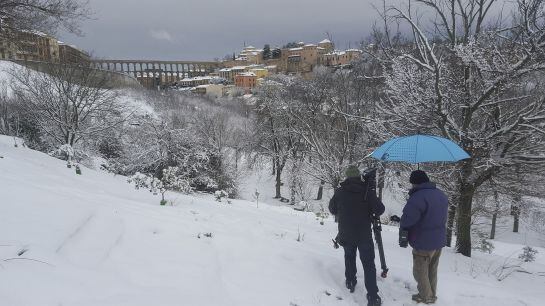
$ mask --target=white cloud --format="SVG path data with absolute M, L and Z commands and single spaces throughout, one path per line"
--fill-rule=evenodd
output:
M 172 36 L 168 31 L 164 30 L 151 30 L 150 33 L 151 37 L 155 39 L 160 40 L 171 42 L 175 41 L 174 40 Z

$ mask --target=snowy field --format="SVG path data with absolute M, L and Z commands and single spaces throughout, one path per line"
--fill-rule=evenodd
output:
M 158 206 L 160 198 L 142 190 L 137 191 L 122 177 L 83 168 L 83 175 L 77 175 L 61 161 L 21 146 L 15 147 L 13 138 L 0 135 L 0 306 L 75 306 L 106 305 L 110 306 L 189 305 L 300 305 L 366 305 L 362 283 L 358 284 L 356 292 L 352 295 L 344 288 L 343 252 L 332 248 L 330 239 L 336 235 L 336 225 L 331 218 L 322 226 L 312 213 L 298 212 L 293 209 L 240 200 L 219 203 L 207 195 L 190 196 L 167 194 L 175 206 Z M 446 248 L 441 259 L 437 305 L 542 305 L 545 298 L 545 249 L 538 248 L 537 262 L 520 265 L 517 257 L 524 245 L 495 242 L 496 249 L 491 255 L 475 251 L 473 258 L 465 258 Z M 379 279 L 380 294 L 386 305 L 413 305 L 409 296 L 416 291 L 412 277 L 410 249 L 397 248 L 397 228 L 385 227 L 384 238 L 387 259 L 391 270 L 388 279 Z M 363 279 L 360 267 L 357 278 Z

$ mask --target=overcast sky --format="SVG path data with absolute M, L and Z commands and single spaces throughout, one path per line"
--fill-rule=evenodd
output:
M 261 48 L 266 43 L 280 46 L 290 41 L 303 41 L 309 43 L 317 43 L 326 37 L 326 32 L 330 32 L 338 48 L 347 48 L 350 42 L 352 46 L 367 37 L 377 15 L 371 4 L 378 0 L 131 0 L 90 0 L 91 9 L 95 12 L 93 20 L 86 21 L 81 25 L 85 36 L 79 37 L 64 33 L 59 34 L 61 39 L 91 52 L 96 56 L 102 58 L 130 59 L 187 60 L 211 60 L 240 50 L 244 43 Z

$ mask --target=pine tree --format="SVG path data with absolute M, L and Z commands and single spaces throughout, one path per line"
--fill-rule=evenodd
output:
M 273 59 L 277 59 L 281 57 L 281 49 L 277 48 L 273 48 L 275 49 L 272 49 L 271 54 L 271 58 Z
M 284 44 L 284 48 L 295 48 L 299 46 L 296 42 L 290 42 L 285 45 Z
M 266 60 L 270 59 L 272 56 L 271 49 L 269 44 L 265 44 L 263 50 L 263 59 Z

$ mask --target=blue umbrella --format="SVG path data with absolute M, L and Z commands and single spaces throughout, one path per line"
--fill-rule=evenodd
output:
M 456 162 L 465 159 L 470 158 L 470 155 L 453 142 L 445 138 L 429 135 L 415 135 L 393 138 L 375 150 L 371 155 L 374 158 L 384 161 L 398 161 L 411 163 L 436 162 Z

